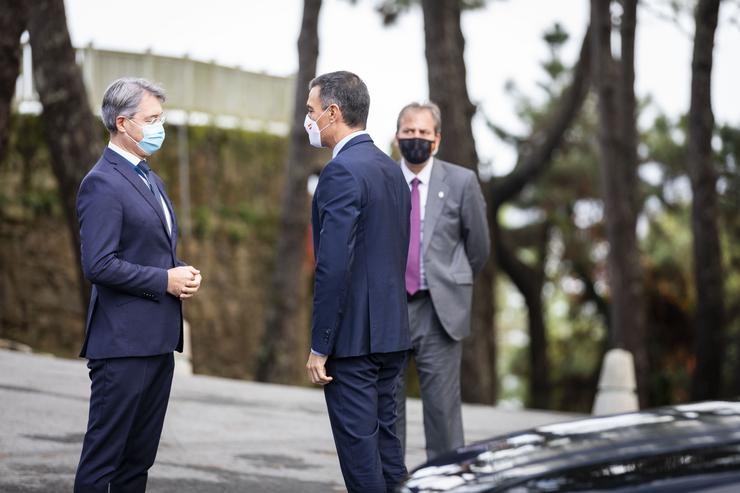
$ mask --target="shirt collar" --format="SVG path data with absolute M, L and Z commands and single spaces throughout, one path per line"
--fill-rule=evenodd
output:
M 350 140 L 358 135 L 367 134 L 368 132 L 364 130 L 359 130 L 361 131 L 356 131 L 349 134 L 339 141 L 332 151 L 332 158 L 335 158 L 341 150 L 346 144 Z
M 418 178 L 421 183 L 427 185 L 428 185 L 430 180 L 433 164 L 434 166 L 434 157 L 431 155 L 427 163 L 419 173 L 418 175 L 413 173 L 408 167 L 406 163 L 405 159 L 402 158 L 401 168 L 405 178 L 409 185 L 414 178 Z
M 142 159 L 135 155 L 118 146 L 112 142 L 108 142 L 108 148 L 109 148 L 124 158 L 132 164 L 132 165 L 137 166 Z

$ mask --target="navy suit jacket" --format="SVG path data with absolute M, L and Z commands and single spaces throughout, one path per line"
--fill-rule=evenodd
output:
M 86 326 L 86 334 L 81 356 L 91 359 L 156 355 L 182 350 L 182 321 L 181 300 L 167 293 L 167 269 L 183 264 L 176 259 L 177 230 L 174 211 L 161 180 L 151 171 L 150 176 L 158 186 L 167 204 L 172 220 L 172 233 L 168 234 L 166 221 L 161 205 L 128 160 L 107 147 L 102 156 L 81 182 L 77 202 L 80 231 L 82 266 L 85 277 L 93 284 Z
M 347 357 L 407 350 L 410 346 L 405 285 L 405 270 L 409 238 L 410 194 L 399 166 L 375 146 L 367 134 L 352 138 L 326 166 L 321 173 L 312 206 L 313 241 L 316 258 L 311 348 L 319 353 L 334 357 Z

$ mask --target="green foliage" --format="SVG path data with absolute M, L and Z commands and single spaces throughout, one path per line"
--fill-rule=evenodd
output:
M 555 22 L 553 26 L 549 30 L 544 33 L 543 39 L 553 51 L 554 51 L 560 48 L 566 43 L 570 36 L 559 22 Z
M 287 141 L 283 137 L 234 129 L 228 130 L 211 127 L 189 127 L 187 134 L 190 168 L 190 187 L 193 233 L 198 238 L 223 235 L 229 242 L 238 243 L 251 239 L 261 242 L 274 242 L 282 183 L 282 174 L 287 151 Z M 178 207 L 181 203 L 178 164 L 178 140 L 180 136 L 176 127 L 167 127 L 168 144 L 152 159 L 154 167 L 168 185 L 168 193 Z
M 560 24 L 556 22 L 551 29 L 545 32 L 543 38 L 550 50 L 550 59 L 543 63 L 543 67 L 550 79 L 554 81 L 561 77 L 566 72 L 566 68 L 560 59 L 559 55 L 559 51 L 569 38 L 568 34 Z
M 728 274 L 725 279 L 726 321 L 728 340 L 740 341 L 740 217 L 737 212 L 740 208 L 740 128 L 723 125 L 718 130 L 717 148 L 719 181 L 718 188 L 721 192 L 718 203 L 720 216 L 720 224 L 722 233 L 721 244 L 723 255 L 723 264 Z M 740 378 L 737 373 L 740 368 L 740 354 L 736 354 L 740 348 L 739 344 L 733 344 L 727 358 L 735 363 L 725 369 L 727 381 L 731 383 L 731 387 L 736 393 L 740 388 Z
M 49 215 L 60 217 L 62 213 L 58 195 L 56 181 L 49 164 L 50 160 L 41 122 L 37 117 L 12 114 L 11 119 L 7 153 L 0 165 L 0 194 L 2 198 L 0 210 L 0 221 L 30 221 L 37 217 Z
M 207 237 L 211 234 L 213 227 L 213 215 L 208 207 L 202 206 L 198 206 L 192 209 L 193 233 L 196 238 L 203 239 Z
M 239 130 L 227 130 L 210 127 L 189 127 L 188 132 L 188 151 L 190 155 L 190 177 L 193 231 L 196 236 L 202 238 L 212 234 L 225 234 L 236 242 L 254 234 L 262 241 L 273 241 L 277 218 L 282 181 L 282 172 L 287 150 L 286 138 L 273 135 Z M 40 118 L 27 115 L 13 115 L 7 156 L 0 166 L 0 192 L 1 202 L 0 217 L 12 215 L 18 219 L 29 220 L 36 216 L 61 215 L 56 180 L 51 170 L 49 155 Z M 167 144 L 148 161 L 167 185 L 167 191 L 178 209 L 181 201 L 178 165 L 178 127 L 167 126 Z M 104 130 L 99 138 L 101 151 L 109 138 Z
M 728 225 L 733 224 L 738 227 L 737 212 L 740 208 L 740 128 L 722 125 L 717 132 L 719 147 L 717 151 L 718 158 L 720 187 L 723 192 L 720 196 L 720 205 L 723 218 Z
M 555 408 L 588 413 L 591 409 L 597 381 L 597 374 L 603 354 L 605 334 L 602 319 L 592 302 L 579 300 L 578 294 L 565 291 L 561 286 L 551 284 L 545 289 L 553 294 L 547 310 L 547 324 L 550 329 L 551 344 L 549 351 L 552 374 L 551 383 L 552 387 L 551 406 Z
M 608 311 L 609 295 L 606 262 L 608 247 L 605 235 L 596 143 L 598 124 L 594 98 L 589 98 L 554 158 L 552 166 L 503 211 L 502 217 L 522 261 L 534 267 L 536 261 L 531 240 L 516 231 L 547 223 L 552 228 L 546 270 L 547 282 L 544 292 L 551 373 L 552 405 L 555 409 L 589 411 L 602 356 L 608 344 Z M 657 115 L 651 124 L 640 131 L 640 242 L 648 308 L 648 335 L 651 370 L 650 404 L 686 402 L 693 361 L 693 315 L 695 299 L 693 279 L 690 189 L 686 159 L 687 120 Z M 726 125 L 718 127 L 713 145 L 716 152 L 719 198 L 719 213 L 724 262 L 727 268 L 726 285 L 728 340 L 740 340 L 740 262 L 740 175 L 740 129 Z M 545 100 L 521 93 L 512 82 L 507 89 L 530 136 L 534 134 L 549 115 L 559 95 L 569 82 L 570 72 L 561 68 L 560 49 L 567 36 L 557 24 L 542 37 L 550 48 L 550 57 L 542 63 L 544 77 L 540 85 Z M 529 368 L 527 347 L 510 343 L 527 337 L 511 337 L 511 331 L 525 331 L 521 318 L 527 314 L 523 304 L 504 304 L 502 310 L 519 312 L 519 316 L 501 314 L 498 327 L 502 333 L 503 395 L 507 398 L 523 399 L 526 385 L 505 385 L 512 378 L 527 383 Z M 489 121 L 492 131 L 520 152 L 526 152 L 527 140 Z M 731 375 L 740 365 L 734 346 L 728 353 L 725 370 Z M 649 97 L 640 103 L 640 110 L 650 107 Z

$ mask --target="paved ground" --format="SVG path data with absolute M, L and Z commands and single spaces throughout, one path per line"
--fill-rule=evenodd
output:
M 150 472 L 148 491 L 152 493 L 232 493 L 241 492 L 290 493 L 344 492 L 321 390 L 264 384 L 202 376 L 176 375 L 157 462 Z M 71 492 L 74 473 L 86 424 L 89 383 L 85 362 L 0 350 L 0 493 Z M 504 410 L 493 407 L 465 405 L 463 410 L 467 442 L 506 432 L 571 418 L 564 414 Z M 420 402 L 411 399 L 408 406 L 408 464 L 413 467 L 424 461 Z

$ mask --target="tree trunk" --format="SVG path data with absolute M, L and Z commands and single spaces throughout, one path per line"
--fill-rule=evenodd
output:
M 633 233 L 625 244 L 624 259 L 627 264 L 625 289 L 630 297 L 625 308 L 630 307 L 632 312 L 630 316 L 633 329 L 625 334 L 626 347 L 632 352 L 636 367 L 638 387 L 638 394 L 644 406 L 648 403 L 650 390 L 648 377 L 650 369 L 647 339 L 647 308 L 645 283 L 636 233 L 636 222 L 640 210 L 639 183 L 637 172 L 638 162 L 637 148 L 638 144 L 636 116 L 637 106 L 634 87 L 635 77 L 635 36 L 638 0 L 622 0 L 623 12 L 620 25 L 621 47 L 621 60 L 619 65 L 621 81 L 620 88 L 622 151 L 622 157 L 624 164 L 622 178 L 625 185 L 623 189 L 626 195 L 624 199 L 631 208 L 629 221 Z
M 461 29 L 461 13 L 459 0 L 422 0 L 425 32 L 425 53 L 428 70 L 429 97 L 440 107 L 442 118 L 442 141 L 438 157 L 477 171 L 478 161 L 471 121 L 477 109 L 470 101 L 466 85 L 466 71 L 464 59 L 464 39 Z M 476 280 L 473 297 L 472 328 L 471 336 L 464 341 L 464 353 L 462 365 L 462 399 L 468 402 L 495 403 L 497 396 L 496 347 L 494 324 L 494 304 L 495 264 L 490 258 Z M 490 199 L 484 190 L 484 195 L 489 204 Z
M 440 107 L 443 121 L 442 130 L 443 138 L 439 152 L 439 158 L 477 170 L 478 158 L 472 131 L 472 119 L 476 111 L 475 106 L 470 102 L 466 85 L 466 69 L 464 59 L 464 46 L 465 42 L 461 29 L 461 13 L 459 0 L 422 0 L 424 18 L 425 36 L 425 53 L 428 69 L 429 98 Z
M 514 169 L 505 177 L 492 179 L 489 185 L 489 220 L 492 232 L 492 255 L 501 267 L 507 273 L 524 297 L 528 308 L 530 331 L 530 374 L 529 403 L 535 407 L 546 408 L 549 404 L 549 395 L 547 347 L 546 330 L 541 295 L 542 281 L 533 282 L 536 277 L 529 267 L 520 262 L 506 247 L 501 238 L 498 212 L 504 203 L 514 199 L 528 183 L 533 182 L 552 162 L 553 153 L 560 145 L 567 131 L 577 116 L 588 94 L 590 71 L 590 29 L 588 29 L 583 39 L 578 62 L 574 68 L 571 84 L 562 94 L 542 127 L 535 130 L 525 144 L 521 146 L 517 164 Z
M 501 234 L 496 236 L 496 246 L 499 264 L 523 296 L 527 307 L 529 331 L 529 386 L 528 397 L 526 405 L 531 408 L 548 409 L 550 404 L 549 359 L 547 355 L 547 333 L 545 324 L 542 291 L 545 278 L 545 267 L 549 238 L 548 225 L 542 225 L 542 231 L 539 235 L 537 247 L 539 257 L 535 266 L 530 266 L 521 261 L 505 242 Z
M 496 251 L 492 248 L 488 260 L 476 278 L 474 286 L 471 322 L 471 336 L 464 340 L 463 347 L 463 359 L 461 369 L 461 380 L 466 383 L 460 388 L 463 401 L 487 404 L 496 404 L 498 392 L 497 363 L 497 344 L 494 317 L 495 313 L 496 257 Z M 493 241 L 498 232 L 489 221 L 489 233 L 491 246 Z M 484 188 L 483 194 L 486 199 L 489 219 L 491 206 Z
M 81 72 L 76 61 L 67 26 L 63 0 L 41 0 L 25 4 L 32 55 L 34 83 L 43 107 L 42 118 L 51 156 L 52 167 L 58 182 L 61 201 L 74 250 L 80 263 L 79 229 L 76 211 L 76 196 L 81 180 L 98 158 L 98 136 L 100 132 L 90 108 Z M 81 301 L 85 313 L 89 297 L 90 285 L 83 277 L 81 265 L 79 271 Z
M 648 365 L 645 338 L 645 318 L 646 314 L 642 273 L 636 235 L 636 192 L 638 188 L 637 177 L 634 80 L 634 34 L 636 14 L 636 0 L 623 0 L 622 31 L 622 63 L 612 59 L 610 0 L 591 0 L 591 24 L 593 28 L 593 50 L 594 86 L 598 96 L 600 161 L 602 187 L 607 235 L 609 242 L 608 268 L 611 297 L 612 346 L 626 349 L 634 355 L 639 397 L 643 406 L 647 403 Z
M 305 157 L 311 155 L 307 137 L 303 127 L 308 86 L 315 74 L 319 49 L 318 20 L 322 0 L 304 0 L 303 18 L 298 42 L 299 66 L 295 87 L 294 114 L 289 146 L 275 266 L 269 296 L 261 352 L 255 373 L 257 380 L 287 383 L 295 382 L 300 376 L 303 365 L 303 357 L 308 355 L 308 335 L 305 313 L 300 309 L 306 305 L 308 278 L 302 266 L 305 253 L 304 246 L 309 214 L 309 197 L 306 186 L 312 163 Z
M 18 7 L 18 2 L 14 0 L 0 0 L 0 162 L 4 158 L 7 148 L 7 143 L 10 125 L 12 100 L 15 89 L 16 81 L 19 75 L 21 58 L 20 38 L 26 24 L 22 9 Z
M 583 283 L 584 287 L 583 300 L 593 302 L 596 307 L 597 311 L 602 318 L 607 334 L 611 333 L 609 314 L 610 316 L 609 302 L 597 292 L 593 272 L 594 268 L 589 257 L 589 253 L 591 246 L 589 242 L 579 238 L 564 238 L 565 252 L 564 257 L 570 260 L 573 273 Z M 604 347 L 604 353 L 609 348 Z
M 713 60 L 714 37 L 717 25 L 720 0 L 699 0 L 695 14 L 695 36 L 692 65 L 691 100 L 688 121 L 688 151 L 687 158 L 693 198 L 692 209 L 693 253 L 696 296 L 697 302 L 695 320 L 696 343 L 695 348 L 696 366 L 693 378 L 692 400 L 716 399 L 720 397 L 722 388 L 722 366 L 725 345 L 724 330 L 723 272 L 717 219 L 718 213 L 716 190 L 717 173 L 714 167 L 711 143 L 714 126 L 714 121 L 711 103 L 711 75 Z

